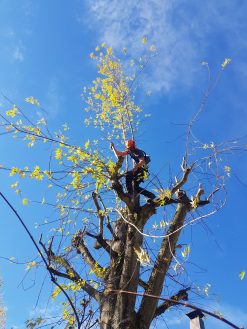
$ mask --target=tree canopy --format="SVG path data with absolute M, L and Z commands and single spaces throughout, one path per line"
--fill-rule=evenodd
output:
M 53 134 L 44 113 L 41 101 L 30 95 L 24 100 L 35 108 L 31 115 L 15 103 L 1 115 L 1 131 L 12 135 L 18 144 L 22 142 L 35 153 L 39 149 L 47 155 L 41 162 L 21 167 L 17 165 L 0 167 L 14 180 L 10 186 L 20 197 L 24 206 L 34 206 L 43 214 L 46 210 L 50 214 L 44 221 L 34 224 L 40 235 L 39 241 L 33 237 L 32 229 L 26 227 L 26 221 L 10 201 L 5 199 L 35 243 L 39 255 L 26 263 L 26 271 L 38 270 L 39 275 L 46 273 L 51 280 L 53 289 L 49 297 L 49 303 L 57 302 L 62 306 L 53 322 L 65 328 L 89 328 L 99 326 L 103 328 L 148 328 L 178 301 L 193 300 L 195 305 L 202 295 L 207 297 L 211 284 L 199 285 L 190 278 L 190 258 L 191 246 L 187 239 L 186 232 L 190 226 L 216 214 L 226 203 L 225 181 L 231 172 L 226 155 L 246 149 L 244 143 L 238 139 L 217 144 L 213 142 L 203 143 L 193 135 L 193 126 L 204 109 L 204 105 L 230 60 L 226 58 L 219 69 L 219 74 L 213 81 L 210 77 L 198 110 L 188 124 L 179 162 L 180 168 L 176 176 L 165 179 L 152 171 L 143 184 L 156 193 L 156 200 L 151 203 L 139 195 L 134 198 L 128 194 L 125 188 L 124 175 L 132 166 L 130 160 L 115 156 L 109 146 L 112 141 L 122 150 L 127 139 L 135 139 L 142 125 L 142 120 L 150 116 L 144 114 L 140 105 L 136 104 L 135 95 L 142 72 L 156 54 L 155 47 L 151 45 L 145 55 L 140 58 L 135 70 L 132 61 L 127 69 L 110 47 L 102 44 L 89 56 L 96 62 L 98 73 L 90 86 L 84 88 L 82 95 L 85 106 L 84 126 L 94 127 L 98 131 L 90 136 L 91 130 L 84 134 L 84 142 L 76 146 L 69 137 L 70 127 L 66 124 Z M 45 317 L 27 319 L 27 328 L 36 328 L 47 323 Z M 27 195 L 24 189 L 35 189 L 34 196 L 40 191 L 39 200 Z M 161 302 L 147 295 L 168 296 L 169 300 Z M 246 275 L 241 271 L 241 279 Z M 142 296 L 136 297 L 137 291 Z M 143 44 L 148 43 L 144 37 Z

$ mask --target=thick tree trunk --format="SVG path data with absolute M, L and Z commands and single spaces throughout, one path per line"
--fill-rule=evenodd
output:
M 114 234 L 112 242 L 111 247 L 115 254 L 111 254 L 111 260 L 109 269 L 109 273 L 105 279 L 105 289 L 103 295 L 101 299 L 100 308 L 100 329 L 109 329 L 113 328 L 114 318 L 114 314 L 116 307 L 117 295 L 110 293 L 110 291 L 119 289 L 119 285 L 121 278 L 124 259 L 125 248 L 127 235 L 127 225 L 122 219 L 118 219 L 115 224 L 114 229 Z M 114 255 L 117 254 L 117 256 Z
M 129 227 L 128 232 L 125 249 L 125 253 L 122 274 L 119 286 L 119 289 L 126 289 L 127 291 L 136 292 L 138 287 L 139 275 L 140 262 L 138 261 L 137 256 L 134 250 L 142 244 L 142 237 L 133 227 Z M 128 294 L 118 294 L 114 318 L 115 322 L 113 328 L 132 329 L 135 321 L 135 306 L 136 296 Z
M 136 296 L 132 295 L 119 294 L 115 295 L 109 291 L 125 289 L 129 291 L 136 292 L 138 287 L 140 263 L 135 250 L 138 250 L 142 244 L 143 236 L 133 227 L 125 223 L 123 219 L 117 221 L 117 223 L 114 229 L 116 234 L 112 244 L 112 249 L 119 255 L 115 258 L 111 257 L 111 262 L 110 271 L 105 281 L 105 289 L 101 301 L 101 311 L 100 328 L 103 329 L 122 329 L 134 329 L 135 319 L 135 308 Z M 141 230 L 143 229 L 142 220 L 138 217 L 126 211 L 125 216 L 128 222 L 132 222 Z

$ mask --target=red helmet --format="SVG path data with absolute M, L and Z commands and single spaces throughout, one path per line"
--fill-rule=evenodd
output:
M 125 143 L 127 144 L 125 144 L 127 149 L 131 149 L 136 147 L 135 142 L 134 140 L 129 140 Z

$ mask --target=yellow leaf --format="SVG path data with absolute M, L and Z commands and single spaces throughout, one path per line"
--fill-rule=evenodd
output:
M 221 64 L 222 69 L 224 69 L 231 61 L 231 59 L 229 58 L 225 58 L 224 62 Z
M 26 270 L 28 270 L 32 268 L 37 267 L 37 262 L 33 261 L 32 262 L 28 262 L 26 265 Z
M 187 246 L 187 248 L 186 246 L 182 252 L 182 255 L 185 259 L 186 257 L 186 256 L 190 254 L 190 245 Z
M 106 50 L 108 55 L 112 55 L 113 53 L 112 47 L 108 47 L 110 48 L 106 48 L 108 49 Z
M 86 140 L 88 141 L 84 144 L 85 149 L 89 149 L 88 148 L 90 144 L 90 140 Z
M 26 102 L 31 104 L 34 105 L 40 106 L 40 102 L 37 100 L 39 99 L 37 99 L 32 96 L 25 98 L 25 100 Z
M 28 205 L 29 203 L 28 199 L 26 198 L 25 197 L 22 201 L 23 205 Z
M 6 115 L 12 117 L 12 118 L 15 117 L 18 111 L 17 107 L 15 105 L 11 110 L 7 111 L 6 110 Z
M 148 40 L 146 36 L 145 35 L 142 39 L 142 43 L 145 44 L 146 44 Z
M 151 45 L 149 49 L 151 52 L 155 52 L 156 50 L 155 46 L 153 45 Z
M 239 274 L 240 281 L 241 280 L 243 280 L 245 276 L 245 271 L 241 271 Z
M 211 284 L 207 283 L 204 288 L 204 292 L 206 295 L 207 297 L 209 294 L 209 289 L 211 286 Z
M 226 172 L 227 176 L 231 177 L 230 176 L 231 172 L 231 167 L 229 166 L 224 166 L 224 171 Z
M 58 149 L 56 149 L 55 153 L 55 157 L 58 161 L 59 160 L 62 158 L 62 151 L 59 147 Z
M 151 264 L 150 258 L 149 257 L 146 251 L 141 248 L 142 247 L 136 248 L 135 246 L 134 250 L 138 258 L 138 259 L 143 266 Z

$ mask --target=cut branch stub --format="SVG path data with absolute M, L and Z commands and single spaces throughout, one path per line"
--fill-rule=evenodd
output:
M 182 186 L 187 182 L 187 179 L 189 174 L 192 170 L 195 164 L 195 163 L 189 166 L 186 165 L 186 160 L 184 156 L 181 164 L 181 168 L 183 172 L 183 175 L 181 179 L 179 181 L 176 177 L 175 179 L 175 183 L 176 182 L 174 186 L 171 190 L 171 195 L 172 195 L 177 192 L 180 188 Z
M 119 156 L 117 159 L 117 163 L 116 161 L 113 171 L 111 173 L 111 179 L 114 180 L 117 178 L 118 172 L 122 166 L 124 159 L 124 157 L 123 156 Z

